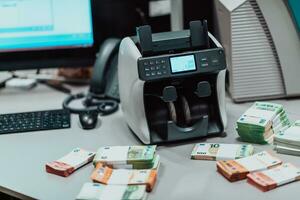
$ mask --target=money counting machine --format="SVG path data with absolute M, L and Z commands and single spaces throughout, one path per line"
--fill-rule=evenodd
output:
M 137 27 L 137 36 L 124 38 L 120 44 L 118 68 L 119 78 L 120 98 L 124 117 L 130 128 L 144 144 L 154 144 L 192 139 L 217 134 L 223 134 L 226 125 L 225 100 L 225 71 L 226 65 L 224 51 L 222 47 L 216 39 L 207 31 L 207 25 L 206 21 L 194 21 L 190 23 L 190 30 L 171 32 L 158 33 L 152 34 L 150 26 Z

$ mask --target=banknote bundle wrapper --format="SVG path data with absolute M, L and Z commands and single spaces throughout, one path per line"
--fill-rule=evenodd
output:
M 80 193 L 77 195 L 76 200 L 146 200 L 147 196 L 146 187 L 145 185 L 105 185 L 97 183 L 85 183 L 81 189 Z
M 147 192 L 151 192 L 156 182 L 157 176 L 157 169 L 113 169 L 107 166 L 103 166 L 103 164 L 102 163 L 98 163 L 96 167 L 91 176 L 91 179 L 95 182 L 96 182 L 109 185 L 146 185 Z
M 267 170 L 251 173 L 247 175 L 247 182 L 255 186 L 261 190 L 265 192 L 273 189 L 279 186 L 290 183 L 297 180 L 300 180 L 300 169 L 289 163 L 285 163 L 281 165 Z
M 285 130 L 281 131 L 277 134 L 275 135 L 274 139 L 274 143 L 275 149 L 278 153 L 287 154 L 291 155 L 300 156 L 300 120 L 298 120 L 292 124 L 292 126 Z
M 80 148 L 77 148 L 72 151 L 63 157 L 55 161 L 50 162 L 46 164 L 46 171 L 49 173 L 55 174 L 61 176 L 66 177 L 73 173 L 74 171 L 93 160 L 95 153 L 95 152 L 88 151 Z
M 159 157 L 156 153 L 156 145 L 149 145 L 145 146 L 111 146 L 103 147 L 99 148 L 93 160 L 94 166 L 96 166 L 99 162 L 112 168 L 142 169 L 149 169 L 154 167 L 159 161 Z
M 275 134 L 286 129 L 290 126 L 290 122 L 284 109 L 282 105 L 273 103 L 265 102 L 256 102 L 248 109 L 247 109 L 245 113 L 238 119 L 236 127 L 238 134 L 243 141 L 248 142 L 261 144 L 272 143 Z
M 232 182 L 244 179 L 246 179 L 248 173 L 265 170 L 269 168 L 271 168 L 281 164 L 282 162 L 281 160 L 273 156 L 269 153 L 266 151 L 262 151 L 262 152 L 254 154 L 254 155 L 243 158 L 232 160 L 217 161 L 217 169 L 220 174 L 221 174 L 230 181 Z
M 212 143 L 199 143 L 194 146 L 194 147 L 191 154 L 191 159 L 200 160 L 228 160 L 241 158 L 253 155 L 254 151 L 254 147 L 252 145 L 242 144 L 232 144 Z

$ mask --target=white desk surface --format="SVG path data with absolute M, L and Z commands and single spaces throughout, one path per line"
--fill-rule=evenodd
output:
M 129 130 L 122 116 L 121 110 L 113 115 L 102 118 L 99 128 L 89 131 L 85 131 L 79 128 L 78 116 L 72 114 L 72 128 L 68 129 L 22 133 L 18 134 L 0 135 L 0 191 L 15 196 L 26 199 L 61 200 L 75 199 L 83 184 L 90 181 L 90 176 L 93 169 L 92 164 L 85 166 L 66 178 L 46 173 L 45 168 L 45 163 L 58 159 L 76 147 L 80 147 L 96 151 L 98 147 L 105 145 L 128 145 L 141 144 Z M 149 200 L 200 200 L 226 199 L 261 200 L 270 199 L 274 200 L 291 199 L 299 197 L 300 182 L 290 184 L 265 193 L 248 184 L 245 180 L 232 183 L 228 181 L 216 171 L 216 165 L 214 161 L 208 161 L 190 160 L 190 154 L 195 142 L 241 143 L 237 140 L 237 134 L 234 129 L 235 123 L 238 118 L 252 103 L 235 104 L 227 97 L 227 108 L 228 118 L 227 137 L 223 138 L 218 137 L 177 144 L 158 146 L 158 153 L 161 157 L 162 164 L 159 173 L 157 184 L 149 196 Z M 61 108 L 61 104 L 66 95 L 43 86 L 39 86 L 31 91 L 20 91 L 5 89 L 0 90 L 0 114 L 7 113 Z M 291 120 L 300 119 L 300 100 L 296 99 L 272 101 L 283 104 Z M 284 162 L 291 162 L 300 167 L 300 157 L 277 154 Z M 272 151 L 271 145 L 255 145 L 256 152 L 266 149 Z

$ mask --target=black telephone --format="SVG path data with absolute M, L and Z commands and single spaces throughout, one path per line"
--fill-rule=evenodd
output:
M 100 96 L 102 98 L 114 99 L 115 100 L 120 101 L 119 95 L 118 78 L 117 68 L 118 56 L 118 52 L 120 43 L 120 39 L 112 38 L 108 38 L 110 39 L 105 40 L 101 46 L 99 51 L 97 54 L 97 58 L 94 66 L 93 73 L 90 84 L 90 93 L 96 96 Z
M 119 45 L 121 40 L 114 38 L 109 38 L 103 42 L 97 55 L 90 84 L 90 88 L 88 94 L 81 93 L 79 94 L 71 95 L 65 99 L 63 103 L 63 107 L 73 113 L 79 114 L 96 112 L 102 115 L 107 115 L 112 113 L 118 110 L 118 104 L 120 101 L 119 94 L 117 66 L 118 58 Z M 73 100 L 84 98 L 83 103 L 86 108 L 80 109 L 71 107 L 70 104 Z

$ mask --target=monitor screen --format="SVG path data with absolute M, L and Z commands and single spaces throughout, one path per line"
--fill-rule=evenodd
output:
M 194 55 L 184 55 L 186 56 L 182 56 L 174 57 L 170 58 L 171 68 L 172 73 L 178 73 L 183 72 L 192 71 L 196 70 L 196 66 L 195 59 Z
M 0 0 L 0 52 L 7 52 L 30 51 L 37 50 L 58 49 L 75 48 L 92 47 L 94 42 L 93 37 L 92 10 L 90 0 Z

